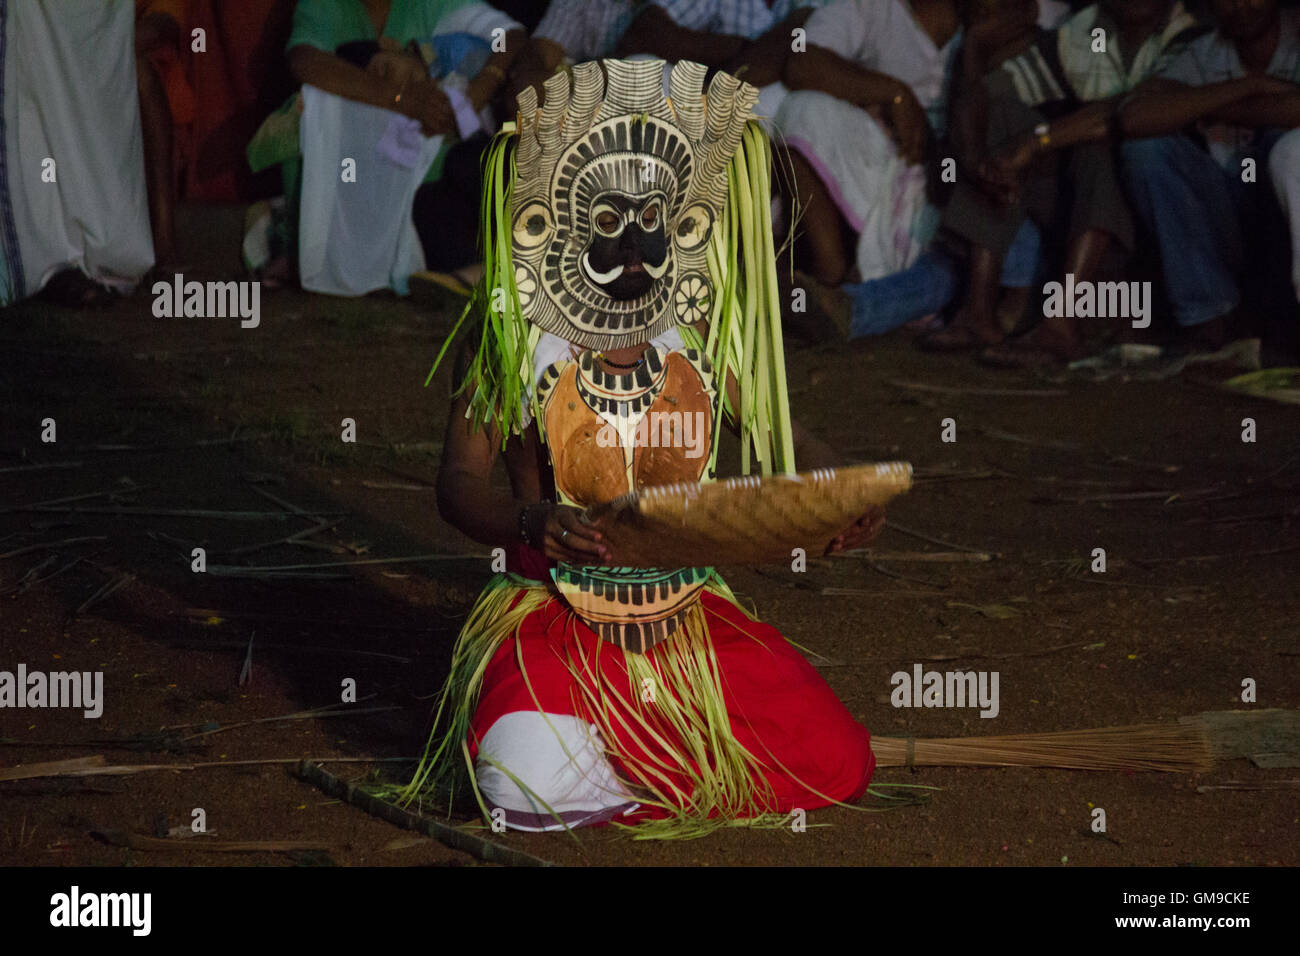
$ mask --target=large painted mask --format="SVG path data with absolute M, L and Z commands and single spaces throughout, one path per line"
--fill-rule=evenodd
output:
M 545 105 L 539 110 L 534 89 L 521 92 L 511 230 L 515 284 L 524 316 L 546 331 L 590 349 L 620 348 L 648 342 L 675 323 L 691 324 L 709 315 L 713 291 L 707 253 L 710 237 L 720 223 L 727 196 L 727 171 L 759 92 L 727 73 L 717 73 L 704 95 L 705 66 L 683 60 L 671 70 L 670 97 L 663 96 L 662 60 L 607 61 L 583 63 L 545 82 Z

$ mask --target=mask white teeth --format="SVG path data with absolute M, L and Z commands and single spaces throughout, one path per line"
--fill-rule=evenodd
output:
M 658 280 L 668 271 L 669 263 L 669 257 L 667 255 L 659 266 L 653 266 L 648 263 L 644 263 L 644 267 L 648 275 L 653 279 Z

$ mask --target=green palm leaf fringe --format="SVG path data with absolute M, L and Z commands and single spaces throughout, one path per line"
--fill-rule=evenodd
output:
M 480 242 L 486 271 L 441 347 L 424 385 L 428 386 L 458 333 L 470 317 L 481 317 L 481 338 L 464 379 L 456 388 L 454 395 L 469 394 L 469 414 L 475 431 L 494 421 L 500 431 L 503 449 L 510 436 L 523 432 L 523 402 L 527 395 L 535 421 L 539 416 L 535 391 L 531 384 L 533 351 L 542 331 L 524 318 L 514 278 L 511 251 L 511 199 L 515 174 L 513 148 L 514 124 L 505 124 L 484 153 L 484 180 L 480 216 Z

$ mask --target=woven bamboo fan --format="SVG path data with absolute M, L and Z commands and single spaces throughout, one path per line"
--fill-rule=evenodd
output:
M 912 466 L 904 461 L 815 470 L 790 476 L 732 478 L 710 484 L 682 483 L 648 487 L 587 509 L 589 520 L 604 519 L 601 526 L 619 565 L 630 567 L 680 567 L 789 562 L 793 548 L 804 548 L 808 554 L 820 554 L 831 540 L 873 505 L 880 506 L 912 487 Z

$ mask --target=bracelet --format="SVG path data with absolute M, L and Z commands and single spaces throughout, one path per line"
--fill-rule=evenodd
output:
M 536 548 L 537 546 L 531 539 L 528 526 L 529 522 L 530 510 L 540 505 L 544 506 L 552 503 L 547 499 L 542 499 L 541 501 L 526 505 L 520 509 L 519 516 L 519 523 L 520 539 L 527 546 Z
M 1038 147 L 1045 149 L 1051 146 L 1050 124 L 1046 123 L 1042 123 L 1035 127 L 1033 133 L 1037 140 Z

